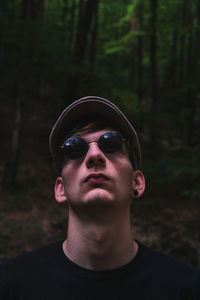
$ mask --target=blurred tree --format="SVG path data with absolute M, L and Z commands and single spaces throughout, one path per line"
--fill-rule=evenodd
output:
M 47 23 L 46 22 L 47 15 L 48 5 L 48 0 L 43 0 L 43 24 Z
M 137 79 L 138 83 L 137 88 L 137 95 L 139 104 L 141 104 L 141 103 L 143 96 L 143 43 L 144 37 L 143 39 L 144 25 L 144 20 L 143 16 L 144 10 L 144 5 L 143 1 L 140 1 L 138 7 L 137 13 L 138 17 L 138 21 L 140 30 L 140 34 L 138 35 L 137 54 L 138 66 Z
M 2 185 L 5 190 L 7 190 L 14 191 L 16 187 L 17 183 L 17 178 L 19 162 L 20 150 L 21 125 L 22 121 L 22 97 L 19 85 L 17 83 L 13 91 L 13 97 L 15 97 L 16 101 L 16 105 L 14 113 L 14 119 L 13 123 L 10 148 L 7 162 L 5 165 L 5 169 L 4 169 Z
M 83 60 L 85 53 L 86 47 L 88 42 L 88 38 L 91 28 L 92 20 L 96 17 L 97 19 L 97 14 L 98 0 L 88 0 L 85 2 L 84 0 L 80 0 L 79 3 L 79 8 L 78 19 L 76 39 L 74 49 L 73 59 L 75 66 L 75 72 L 68 77 L 68 83 L 67 98 L 71 99 L 75 99 L 77 94 L 77 90 L 79 86 L 79 82 L 81 78 L 81 74 L 80 72 L 82 65 Z M 93 47 L 95 43 L 96 36 L 93 35 L 97 32 L 97 28 L 93 33 L 92 38 Z M 93 52 L 93 53 L 90 54 L 94 57 L 95 53 L 94 54 L 95 49 L 94 47 Z
M 136 52 L 135 49 L 135 43 L 134 41 L 135 37 L 134 35 L 135 31 L 136 19 L 135 9 L 133 9 L 133 11 L 131 19 L 131 38 L 130 45 L 131 43 L 130 48 L 130 81 L 133 82 L 134 82 L 135 72 L 135 55 L 136 57 L 135 52 Z
M 158 9 L 158 0 L 150 0 L 150 9 L 151 13 L 150 22 L 150 67 L 151 89 L 152 102 L 151 107 L 151 119 L 150 126 L 151 130 L 150 134 L 152 143 L 152 145 L 155 145 L 155 143 L 158 139 L 158 129 L 157 131 L 158 125 L 158 92 L 159 94 L 158 87 L 159 89 L 158 81 L 158 77 L 157 56 L 158 49 L 157 34 L 157 25 L 158 19 L 157 21 Z

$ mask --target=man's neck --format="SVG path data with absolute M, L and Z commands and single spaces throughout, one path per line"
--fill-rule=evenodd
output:
M 87 269 L 96 270 L 107 270 L 116 268 L 124 265 L 131 261 L 136 254 L 138 249 L 138 244 L 134 241 L 133 242 L 130 220 L 121 216 L 117 219 L 117 223 L 112 221 L 112 217 L 106 222 L 91 222 L 83 223 L 79 220 L 69 219 L 68 232 L 68 238 L 63 244 L 63 248 L 64 252 L 68 258 L 77 264 Z

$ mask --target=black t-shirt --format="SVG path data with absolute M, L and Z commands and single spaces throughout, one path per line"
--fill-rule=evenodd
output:
M 192 266 L 179 262 L 165 255 L 159 253 L 139 243 L 138 253 L 131 262 L 117 269 L 105 271 L 95 271 L 85 269 L 75 264 L 66 257 L 62 249 L 62 242 L 58 242 L 51 245 L 46 246 L 33 252 L 8 260 L 0 265 L 0 300 L 72 300 L 76 299 L 85 300 L 122 300 L 176 300 L 180 299 L 185 300 L 200 300 L 200 271 Z

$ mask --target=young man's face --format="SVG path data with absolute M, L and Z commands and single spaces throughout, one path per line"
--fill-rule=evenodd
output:
M 129 207 L 133 194 L 133 190 L 138 186 L 140 190 L 139 193 L 142 193 L 144 189 L 144 179 L 143 174 L 139 171 L 134 171 L 128 156 L 127 150 L 124 145 L 120 151 L 110 154 L 104 154 L 99 148 L 97 143 L 101 135 L 109 130 L 105 129 L 94 132 L 85 134 L 81 136 L 86 142 L 96 142 L 89 144 L 89 148 L 87 153 L 83 158 L 72 160 L 69 159 L 64 166 L 62 172 L 62 177 L 57 178 L 55 189 L 55 193 L 57 201 L 62 202 L 66 200 L 68 201 L 69 205 L 72 209 L 97 206 L 105 207 L 103 206 L 124 207 Z

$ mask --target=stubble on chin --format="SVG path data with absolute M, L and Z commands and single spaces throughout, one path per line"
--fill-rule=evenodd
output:
M 109 212 L 110 209 L 113 209 L 114 205 L 116 205 L 113 195 L 109 192 L 105 190 L 96 188 L 86 193 L 82 198 L 77 201 L 73 201 L 69 204 L 74 213 L 80 216 L 80 215 L 91 216 L 93 217 L 98 215 L 99 216 L 103 215 L 107 211 Z

